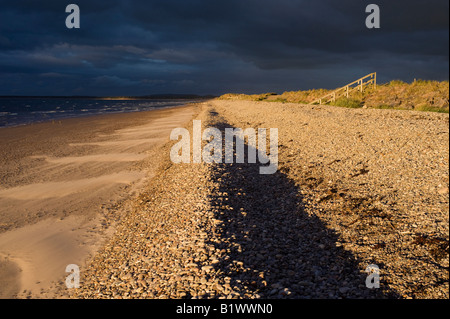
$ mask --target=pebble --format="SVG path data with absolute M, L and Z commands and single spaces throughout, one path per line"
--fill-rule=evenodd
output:
M 203 272 L 209 273 L 214 267 L 212 266 L 203 266 L 202 269 Z
M 343 293 L 341 294 L 346 294 L 350 289 L 347 287 L 341 287 L 343 288 L 339 288 L 339 292 Z

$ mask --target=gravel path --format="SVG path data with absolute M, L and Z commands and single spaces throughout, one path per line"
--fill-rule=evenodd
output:
M 144 192 L 124 209 L 112 212 L 119 221 L 116 233 L 82 273 L 81 288 L 69 291 L 74 298 L 448 298 L 448 114 L 422 113 L 401 111 L 349 109 L 333 107 L 238 101 L 212 101 L 204 104 L 202 112 L 196 117 L 207 127 L 279 128 L 279 171 L 272 175 L 258 175 L 259 164 L 172 164 L 169 159 L 170 143 L 164 147 L 159 172 Z M 378 264 L 381 274 L 381 289 L 369 289 L 365 287 L 366 267 L 370 264 Z

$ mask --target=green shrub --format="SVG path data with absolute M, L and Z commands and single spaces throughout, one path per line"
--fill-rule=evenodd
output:
M 362 103 L 361 100 L 351 98 L 341 97 L 342 98 L 338 98 L 335 102 L 330 103 L 333 105 L 341 107 L 352 108 L 360 108 L 362 107 Z
M 432 112 L 445 113 L 449 113 L 449 109 L 448 107 L 444 108 L 434 107 L 430 105 L 422 104 L 424 105 L 420 105 L 414 109 L 418 111 Z

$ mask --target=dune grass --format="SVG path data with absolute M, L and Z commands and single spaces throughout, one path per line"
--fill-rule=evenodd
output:
M 400 80 L 394 80 L 387 83 L 377 85 L 377 88 L 368 87 L 362 92 L 354 92 L 349 98 L 341 97 L 331 104 L 337 106 L 351 108 L 361 108 L 390 109 L 413 110 L 419 111 L 449 113 L 449 81 L 414 80 L 411 84 Z M 254 94 L 250 95 L 242 94 L 227 94 L 223 95 L 218 99 L 261 101 L 265 101 L 279 103 L 294 103 L 307 104 L 333 91 L 324 89 L 314 89 L 303 91 L 295 91 L 285 92 L 279 95 L 275 93 Z

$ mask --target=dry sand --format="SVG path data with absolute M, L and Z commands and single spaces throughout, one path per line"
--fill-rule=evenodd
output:
M 71 264 L 83 265 L 114 229 L 114 212 L 120 202 L 125 207 L 126 200 L 137 194 L 153 175 L 159 164 L 159 149 L 168 139 L 171 129 L 184 125 L 194 114 L 196 107 L 192 105 L 178 108 L 135 113 L 106 115 L 0 129 L 0 298 L 51 298 L 62 288 L 66 265 Z
M 9 169 L 1 169 L 0 214 L 4 233 L 0 235 L 0 253 L 10 254 L 1 264 L 3 295 L 21 292 L 18 297 L 67 296 L 75 298 L 448 298 L 448 271 L 449 147 L 448 114 L 386 110 L 350 109 L 327 106 L 215 100 L 201 104 L 202 108 L 180 109 L 155 118 L 144 119 L 144 112 L 126 122 L 125 115 L 119 117 L 127 123 L 79 121 L 86 129 L 68 125 L 57 132 L 50 124 L 24 135 L 19 128 L 0 131 L 2 159 Z M 173 164 L 168 157 L 172 142 L 167 143 L 171 125 L 192 129 L 192 117 L 201 120 L 204 127 L 279 128 L 279 171 L 272 175 L 258 175 L 260 164 Z M 64 265 L 78 262 L 82 264 L 80 289 L 40 291 L 43 281 L 36 274 L 49 278 L 54 268 L 61 275 L 52 274 L 56 284 L 63 288 Z M 367 289 L 365 268 L 370 264 L 378 264 L 381 274 L 380 289 Z M 145 147 L 144 139 L 157 139 L 162 143 L 152 140 L 154 147 Z M 121 193 L 136 195 L 121 201 Z M 83 258 L 90 253 L 94 255 L 83 265 Z M 69 194 L 68 180 L 76 193 Z M 24 294 L 23 282 L 31 285 Z M 146 152 L 150 155 L 143 159 L 138 156 Z M 8 207 L 16 209 L 13 216 Z

